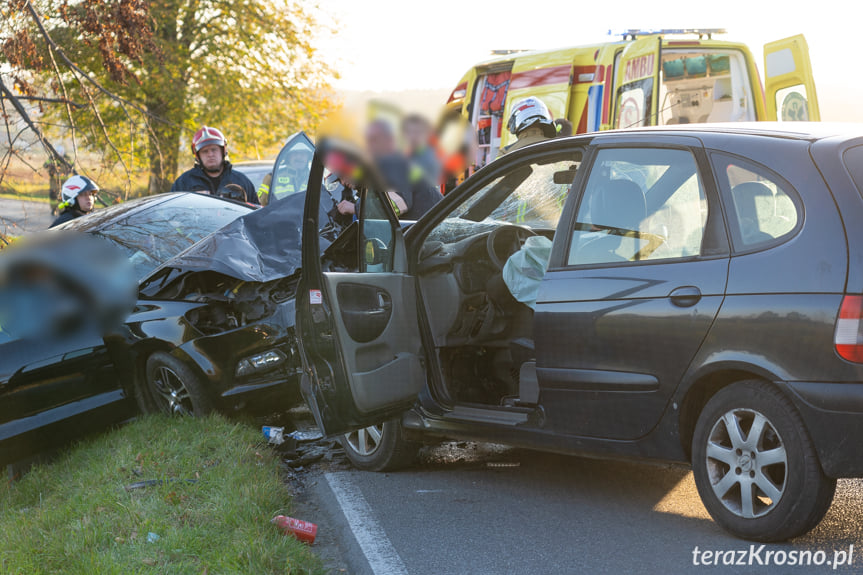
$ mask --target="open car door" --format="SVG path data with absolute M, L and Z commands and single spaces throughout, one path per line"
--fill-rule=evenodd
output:
M 661 44 L 662 40 L 660 36 L 648 36 L 632 42 L 623 50 L 615 71 L 617 88 L 615 96 L 615 128 L 621 129 L 653 125 L 657 124 L 659 96 L 659 73 L 661 58 Z
M 294 193 L 305 191 L 309 174 L 312 157 L 315 148 L 308 136 L 302 130 L 290 136 L 286 141 L 279 153 L 274 164 L 270 192 L 271 196 L 268 200 L 278 199 Z
M 412 406 L 425 382 L 422 348 L 417 318 L 417 296 L 414 278 L 407 274 L 407 262 L 402 232 L 385 193 L 372 172 L 358 160 L 358 155 L 332 141 L 323 140 L 318 145 L 311 168 L 303 222 L 302 272 L 297 294 L 297 330 L 304 371 L 300 388 L 321 430 L 329 437 L 376 424 L 397 416 Z M 335 261 L 322 257 L 318 218 L 325 167 L 357 192 L 358 221 L 347 228 L 326 253 Z
M 765 99 L 767 120 L 796 121 L 820 121 L 820 113 L 815 85 L 809 55 L 808 46 L 803 34 L 765 44 L 764 50 L 765 66 Z

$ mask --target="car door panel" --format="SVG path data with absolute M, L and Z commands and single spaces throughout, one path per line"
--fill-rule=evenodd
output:
M 357 153 L 342 144 L 325 140 L 318 145 L 312 163 L 305 201 L 302 252 L 302 274 L 297 297 L 297 332 L 304 369 L 301 390 L 320 428 L 330 437 L 395 418 L 414 404 L 419 390 L 426 384 L 419 327 L 415 278 L 406 274 L 407 262 L 402 231 L 389 200 L 372 169 L 365 166 Z M 322 186 L 325 167 L 353 188 L 358 197 L 358 233 L 347 236 L 341 246 L 352 256 L 345 256 L 343 261 L 356 260 L 356 270 L 322 264 L 319 217 L 322 196 L 328 193 Z
M 133 415 L 126 394 L 119 384 L 113 358 L 101 336 L 79 332 L 74 339 L 62 338 L 44 338 L 37 342 L 18 340 L 6 343 L 1 348 L 3 359 L 0 363 L 0 460 L 9 461 L 37 453 L 42 450 L 58 446 L 94 428 L 123 420 Z M 95 410 L 104 411 L 96 417 Z M 110 412 L 102 409 L 110 406 Z
M 424 378 L 420 359 L 421 345 L 416 328 L 416 291 L 414 277 L 402 274 L 324 273 L 324 280 L 337 312 L 334 316 L 337 336 L 347 372 L 351 374 L 350 390 L 357 407 L 364 414 L 416 397 Z M 398 385 L 401 380 L 408 380 L 412 385 Z
M 722 303 L 729 261 L 723 258 L 705 261 L 640 266 L 636 268 L 549 272 L 540 289 L 535 320 L 538 377 L 540 388 L 540 402 L 545 408 L 550 426 L 561 433 L 623 439 L 633 439 L 644 435 L 656 424 L 676 386 L 705 337 Z M 673 301 L 671 294 L 682 287 L 695 288 L 702 294 L 696 304 L 683 307 Z
M 709 331 L 723 303 L 729 268 L 727 244 L 718 196 L 706 171 L 710 169 L 696 140 L 660 146 L 635 142 L 611 148 L 599 143 L 580 181 L 579 195 L 571 197 L 567 208 L 571 227 L 558 230 L 549 270 L 540 286 L 534 323 L 537 379 L 548 428 L 562 434 L 632 441 L 647 434 L 659 421 L 674 392 Z

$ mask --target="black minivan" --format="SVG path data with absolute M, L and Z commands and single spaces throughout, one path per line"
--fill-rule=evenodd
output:
M 357 170 L 358 156 L 333 141 L 319 143 L 307 189 L 318 190 L 326 168 L 341 174 L 358 189 L 359 221 L 338 238 L 338 256 L 320 259 L 317 194 L 307 196 L 297 322 L 304 366 L 303 391 L 322 431 L 341 437 L 354 464 L 368 470 L 390 469 L 410 462 L 421 439 L 470 438 L 558 452 L 691 462 L 698 490 L 711 516 L 733 535 L 760 541 L 778 541 L 804 534 L 821 520 L 833 499 L 837 477 L 863 477 L 863 130 L 852 125 L 759 123 L 669 127 L 597 133 L 539 143 L 509 154 L 481 169 L 404 233 L 372 169 Z

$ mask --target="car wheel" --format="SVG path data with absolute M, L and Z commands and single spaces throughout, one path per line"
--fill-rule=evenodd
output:
M 766 542 L 781 541 L 804 534 L 820 522 L 831 504 L 837 480 L 825 476 L 812 443 L 799 414 L 789 399 L 776 387 L 762 381 L 744 381 L 722 389 L 708 402 L 699 417 L 694 433 L 692 463 L 695 482 L 704 505 L 715 521 L 732 534 L 747 539 Z
M 159 412 L 175 415 L 203 416 L 213 411 L 213 405 L 202 384 L 201 379 L 190 367 L 178 359 L 165 352 L 155 352 L 147 359 L 142 389 L 137 389 L 138 401 L 143 411 L 148 413 Z
M 403 429 L 399 420 L 393 420 L 377 425 L 371 426 L 343 435 L 340 440 L 347 457 L 356 468 L 368 471 L 388 471 L 406 467 L 413 463 L 421 444 L 405 440 Z

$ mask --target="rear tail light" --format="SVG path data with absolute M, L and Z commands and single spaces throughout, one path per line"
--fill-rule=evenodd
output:
M 863 363 L 863 296 L 844 296 L 836 324 L 834 340 L 836 351 L 843 358 L 854 363 Z

